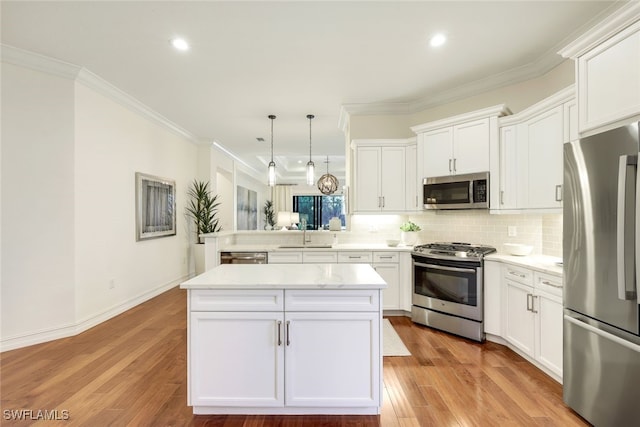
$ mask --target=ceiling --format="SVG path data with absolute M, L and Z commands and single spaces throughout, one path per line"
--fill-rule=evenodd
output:
M 544 73 L 562 61 L 556 51 L 620 3 L 575 1 L 410 1 L 292 1 L 284 2 L 262 1 L 175 1 L 171 2 L 141 1 L 1 2 L 1 43 L 62 60 L 83 67 L 124 91 L 203 142 L 216 141 L 262 175 L 270 158 L 270 114 L 274 114 L 274 149 L 281 182 L 304 182 L 304 167 L 309 157 L 309 113 L 316 115 L 312 125 L 313 158 L 319 171 L 325 171 L 325 156 L 330 156 L 329 170 L 337 175 L 344 174 L 345 137 L 338 124 L 342 105 L 384 111 L 386 106 L 403 105 L 408 111 L 429 105 L 429 99 L 447 100 L 447 95 L 461 86 L 488 80 L 494 87 Z M 427 40 L 439 30 L 448 36 L 447 44 L 434 50 Z M 175 50 L 168 41 L 177 36 L 185 38 L 192 46 L 186 53 Z M 474 91 L 492 89 L 475 84 Z

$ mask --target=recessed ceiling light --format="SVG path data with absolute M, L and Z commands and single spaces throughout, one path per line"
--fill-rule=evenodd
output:
M 178 50 L 183 51 L 189 50 L 189 45 L 187 41 L 181 38 L 176 38 L 171 40 L 171 42 L 172 46 Z
M 446 41 L 446 36 L 442 33 L 436 33 L 430 40 L 430 45 L 433 47 L 438 47 L 443 45 Z

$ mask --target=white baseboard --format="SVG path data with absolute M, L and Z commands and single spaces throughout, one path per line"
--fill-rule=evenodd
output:
M 171 281 L 114 306 L 108 309 L 73 324 L 69 324 L 53 328 L 41 330 L 7 338 L 0 339 L 0 352 L 12 350 L 76 335 L 89 329 L 134 307 L 178 285 L 190 277 L 187 275 Z

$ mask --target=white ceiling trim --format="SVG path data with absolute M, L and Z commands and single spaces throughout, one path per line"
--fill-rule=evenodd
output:
M 0 48 L 1 61 L 4 62 L 63 78 L 74 80 L 90 88 L 145 118 L 162 126 L 177 135 L 184 138 L 193 143 L 199 144 L 203 142 L 190 132 L 176 124 L 118 88 L 85 68 L 43 55 L 7 45 L 1 43 Z
M 150 108 L 141 102 L 85 68 L 82 68 L 78 75 L 77 81 L 116 102 L 132 111 L 153 122 L 159 124 L 175 134 L 184 138 L 193 143 L 198 144 L 203 143 L 198 138 L 191 133 Z
M 583 34 L 557 52 L 564 57 L 575 59 L 583 54 L 593 46 L 601 43 L 609 38 L 624 28 L 640 20 L 640 1 L 630 1 L 608 16 L 600 21 L 589 31 Z
M 559 65 L 564 60 L 560 56 L 551 54 L 543 56 L 537 61 L 497 74 L 459 86 L 454 89 L 448 90 L 418 100 L 402 103 L 343 104 L 340 118 L 341 128 L 344 128 L 344 124 L 347 117 L 353 115 L 389 115 L 414 114 L 425 110 L 472 96 L 494 89 L 540 77 Z
M 33 70 L 68 79 L 75 80 L 81 69 L 79 66 L 39 54 L 4 44 L 0 44 L 0 57 L 1 61 Z

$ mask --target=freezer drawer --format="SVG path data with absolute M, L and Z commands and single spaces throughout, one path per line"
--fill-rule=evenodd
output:
M 566 310 L 564 318 L 564 363 L 563 394 L 564 402 L 595 426 L 636 426 L 640 417 L 640 411 L 638 393 L 640 381 L 640 337 L 624 335 L 624 339 L 612 333 L 612 329 Z

